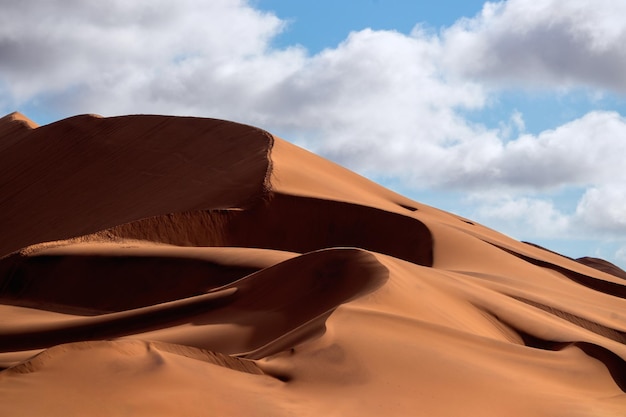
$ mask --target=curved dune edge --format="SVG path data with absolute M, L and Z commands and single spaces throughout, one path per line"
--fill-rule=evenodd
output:
M 29 351 L 67 343 L 138 335 L 152 332 L 148 340 L 167 340 L 166 333 L 181 325 L 192 324 L 198 327 L 215 324 L 247 328 L 247 337 L 238 336 L 238 331 L 225 331 L 206 335 L 198 347 L 215 350 L 230 354 L 241 354 L 251 357 L 261 357 L 256 350 L 261 349 L 266 356 L 303 341 L 310 335 L 318 334 L 325 322 L 316 319 L 327 316 L 339 305 L 372 291 L 383 284 L 387 278 L 387 271 L 373 256 L 359 249 L 337 248 L 318 251 L 293 258 L 238 279 L 230 283 L 210 290 L 206 293 L 163 303 L 92 316 L 72 317 L 51 323 L 14 326 L 2 329 L 3 340 L 0 344 L 0 352 Z M 65 286 L 71 288 L 75 297 L 82 297 L 93 290 L 88 286 Z M 28 299 L 33 291 L 37 293 L 40 289 L 26 286 L 14 297 Z M 144 290 L 163 292 L 162 288 L 144 285 Z M 286 281 L 285 277 L 298 273 L 298 280 Z M 97 266 L 82 264 L 84 273 Z M 304 303 L 309 298 L 320 298 L 316 303 Z M 11 297 L 5 297 L 4 303 L 19 304 L 11 301 Z M 116 295 L 101 293 L 102 298 L 110 298 Z M 196 337 L 202 330 L 193 329 Z M 126 271 L 132 275 L 134 271 L 130 268 Z M 151 278 L 144 278 L 145 284 Z M 281 343 L 273 343 L 280 338 Z
M 525 299 L 521 297 L 516 297 L 518 300 L 543 310 L 568 321 L 578 326 L 591 331 L 597 334 L 608 338 L 622 344 L 626 344 L 626 332 L 607 327 L 601 324 L 568 312 L 530 300 Z
M 131 355 L 148 354 L 153 351 L 166 352 L 217 365 L 234 370 L 259 375 L 265 374 L 253 361 L 192 347 L 159 342 L 150 342 L 135 340 L 122 340 L 120 341 L 86 341 L 57 345 L 44 351 L 30 359 L 8 369 L 1 375 L 26 374 L 40 371 L 46 368 L 49 362 L 54 361 L 57 356 L 71 354 L 72 351 L 98 348 L 113 349 Z
M 219 120 L 157 116 L 100 117 L 86 114 L 38 128 L 18 113 L 0 119 L 0 230 L 0 351 L 0 409 L 2 415 L 66 415 L 70 411 L 85 415 L 304 415 L 552 416 L 588 415 L 621 416 L 626 408 L 626 331 L 624 282 L 617 271 L 598 261 L 578 261 L 512 239 L 472 221 L 408 199 L 257 128 Z
M 609 280 L 587 275 L 560 265 L 547 261 L 522 254 L 500 246 L 499 248 L 509 253 L 537 266 L 554 270 L 567 277 L 577 283 L 583 285 L 596 291 L 603 292 L 610 295 L 621 298 L 626 298 L 626 283 L 613 280 Z M 613 273 L 609 275 L 615 276 Z

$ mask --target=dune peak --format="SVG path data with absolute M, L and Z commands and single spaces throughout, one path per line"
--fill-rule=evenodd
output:
M 39 125 L 23 114 L 17 111 L 15 111 L 1 118 L 0 119 L 0 124 L 13 122 L 17 122 L 21 123 L 27 127 L 31 129 L 36 129 Z

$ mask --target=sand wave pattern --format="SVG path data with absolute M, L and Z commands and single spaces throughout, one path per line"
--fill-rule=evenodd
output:
M 40 127 L 16 112 L 0 120 L 0 415 L 184 416 L 626 416 L 626 271 L 595 258 L 570 259 L 531 244 L 519 242 L 471 221 L 406 198 L 257 128 L 221 120 L 162 116 L 128 116 L 108 118 L 85 114 Z

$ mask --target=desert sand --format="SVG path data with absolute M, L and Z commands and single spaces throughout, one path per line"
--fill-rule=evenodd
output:
M 215 119 L 139 115 L 107 118 L 83 114 L 40 127 L 18 112 L 0 118 L 0 416 L 576 416 L 626 416 L 626 273 L 608 262 L 591 258 L 571 259 L 534 245 L 520 242 L 472 221 L 409 199 L 260 129 Z

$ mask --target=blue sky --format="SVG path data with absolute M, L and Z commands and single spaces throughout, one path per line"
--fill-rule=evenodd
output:
M 344 40 L 349 32 L 370 28 L 376 30 L 394 30 L 408 35 L 417 24 L 422 23 L 431 30 L 436 31 L 443 27 L 451 25 L 462 16 L 474 16 L 482 9 L 483 1 L 469 0 L 441 0 L 435 4 L 423 1 L 397 0 L 364 0 L 356 2 L 352 0 L 289 1 L 285 0 L 256 0 L 252 4 L 261 9 L 271 11 L 288 22 L 288 27 L 275 40 L 276 45 L 284 47 L 298 43 L 303 45 L 312 53 L 317 53 L 323 49 L 335 47 Z
M 557 0 L 457 1 L 422 2 L 394 0 L 332 1 L 241 0 L 115 1 L 107 3 L 38 0 L 6 3 L 0 16 L 0 108 L 5 114 L 18 109 L 42 125 L 77 113 L 97 113 L 105 116 L 133 113 L 154 113 L 223 118 L 256 125 L 303 146 L 417 200 L 471 218 L 521 240 L 534 242 L 572 257 L 597 256 L 626 267 L 626 172 L 622 167 L 626 149 L 626 2 L 607 0 L 565 2 Z

